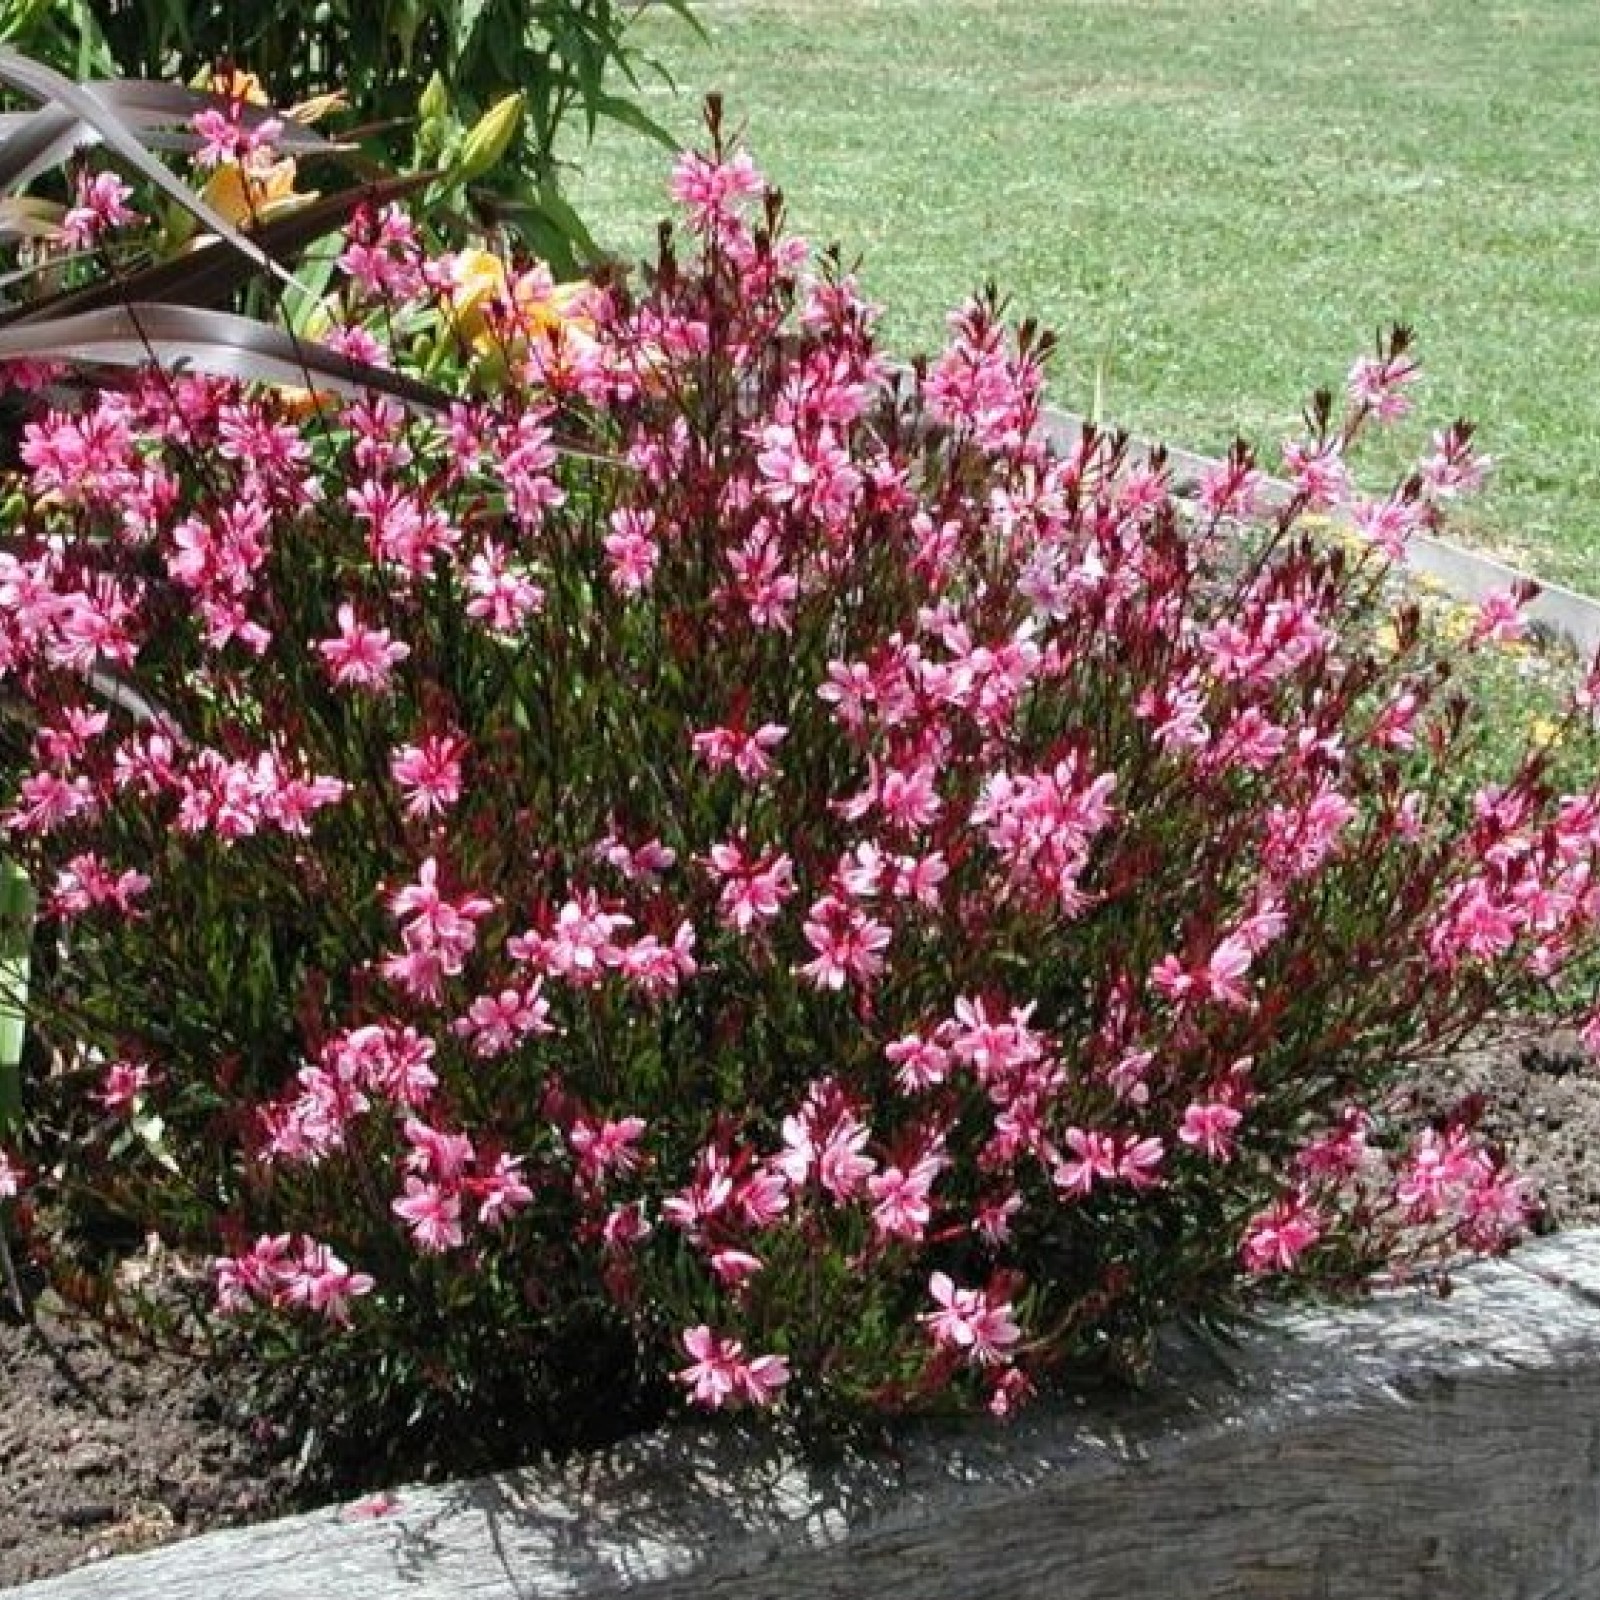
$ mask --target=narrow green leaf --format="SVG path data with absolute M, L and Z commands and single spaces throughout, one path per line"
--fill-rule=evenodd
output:
M 22 1111 L 20 1064 L 26 1027 L 25 1012 L 35 902 L 29 879 L 11 862 L 0 860 L 0 1134 L 18 1125 Z
M 679 141 L 664 127 L 653 119 L 635 102 L 619 96 L 603 94 L 597 98 L 596 105 L 600 114 L 649 138 L 675 153 L 681 148 Z

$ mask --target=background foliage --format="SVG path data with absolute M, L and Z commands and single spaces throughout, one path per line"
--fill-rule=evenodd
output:
M 232 0 L 6 0 L 0 7 L 0 40 L 74 76 L 189 80 L 225 60 L 258 76 L 274 104 L 287 105 L 335 90 L 345 95 L 374 148 L 395 164 L 433 155 L 508 95 L 522 95 L 520 134 L 494 172 L 479 173 L 490 214 L 510 223 L 543 254 L 570 265 L 594 246 L 564 198 L 557 144 L 564 126 L 589 138 L 604 120 L 671 143 L 659 125 L 640 108 L 636 91 L 650 65 L 634 44 L 633 27 L 645 4 L 598 0 L 296 0 L 280 5 L 237 4 Z M 435 76 L 431 131 L 419 124 L 419 101 Z M 687 0 L 654 0 L 655 7 L 688 21 Z

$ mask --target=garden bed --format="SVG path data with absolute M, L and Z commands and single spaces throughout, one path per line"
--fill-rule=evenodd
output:
M 0 1425 L 0 1468 L 7 1490 L 0 1502 L 0 1586 L 14 1585 L 106 1558 L 301 1508 L 291 1467 L 251 1440 L 224 1379 L 208 1378 L 174 1357 L 114 1349 L 88 1327 L 45 1313 L 35 1329 L 0 1324 L 0 1381 L 7 1403 Z M 1527 1047 L 1491 1042 L 1464 1053 L 1421 1088 L 1426 1102 L 1443 1106 L 1480 1092 L 1486 1098 L 1485 1128 L 1541 1189 L 1549 1227 L 1600 1226 L 1600 1167 L 1589 1156 L 1600 1143 L 1600 1081 L 1584 1066 L 1571 1037 L 1554 1033 Z

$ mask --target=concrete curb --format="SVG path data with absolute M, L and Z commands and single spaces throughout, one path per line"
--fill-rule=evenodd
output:
M 1237 1596 L 1290 1600 L 1589 1600 L 1600 1595 L 1600 1229 L 1538 1240 L 1510 1259 L 1467 1267 L 1449 1299 L 1396 1292 L 1352 1309 L 1280 1312 L 1226 1354 L 1178 1340 L 1146 1395 L 1040 1408 L 1010 1429 L 983 1423 L 906 1430 L 895 1455 L 810 1466 L 755 1436 L 669 1429 L 570 1467 L 397 1492 L 390 1514 L 366 1520 L 338 1508 L 206 1537 L 5 1591 L 16 1600 L 388 1600 L 532 1600 L 537 1597 L 757 1600 L 1199 1600 Z

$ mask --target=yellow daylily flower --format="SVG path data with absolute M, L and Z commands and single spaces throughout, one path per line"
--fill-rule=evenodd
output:
M 253 73 L 237 68 L 216 72 L 204 73 L 195 81 L 198 87 L 222 97 L 264 107 L 270 106 L 270 100 L 259 77 Z M 316 95 L 277 113 L 303 126 L 308 126 L 333 113 L 348 108 L 348 98 L 341 90 Z
M 255 225 L 316 199 L 315 192 L 303 193 L 295 189 L 297 165 L 292 158 L 280 160 L 241 164 L 238 160 L 223 162 L 214 169 L 201 191 L 203 199 L 225 218 L 237 226 Z
M 477 356 L 505 357 L 513 361 L 534 355 L 545 370 L 591 345 L 595 334 L 593 286 L 583 280 L 557 284 L 541 263 L 513 275 L 499 255 L 471 247 L 456 253 L 449 302 L 457 331 Z
M 254 74 L 235 67 L 220 71 L 213 71 L 205 75 L 202 86 L 210 92 L 234 100 L 241 100 L 258 105 L 268 105 L 268 98 L 260 79 Z
M 452 263 L 450 305 L 460 333 L 474 349 L 485 349 L 492 341 L 489 328 L 489 314 L 495 306 L 505 304 L 508 280 L 507 268 L 499 256 L 479 248 L 469 248 L 457 252 Z

